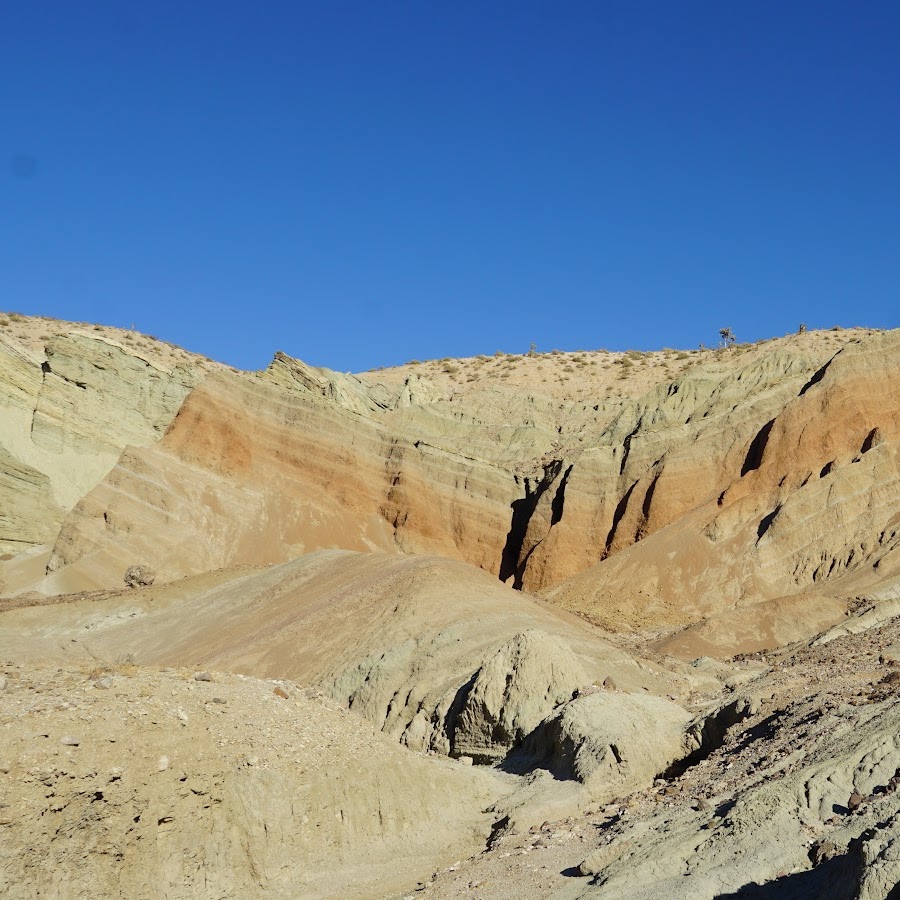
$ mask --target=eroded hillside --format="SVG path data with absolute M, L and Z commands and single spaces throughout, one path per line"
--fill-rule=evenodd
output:
M 828 880 L 840 897 L 886 898 L 900 876 L 896 856 L 896 617 L 900 611 L 899 333 L 859 329 L 812 332 L 718 350 L 507 354 L 419 363 L 354 375 L 313 367 L 279 352 L 261 372 L 239 372 L 132 331 L 0 315 L 0 701 L 0 828 L 10 837 L 2 875 L 8 896 L 80 897 L 91 883 L 105 896 L 376 897 L 420 887 L 437 896 L 527 897 L 803 896 Z M 198 826 L 214 837 L 194 851 Z

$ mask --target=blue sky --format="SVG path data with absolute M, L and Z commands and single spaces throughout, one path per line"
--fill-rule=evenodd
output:
M 726 324 L 744 341 L 809 327 L 900 325 L 900 5 L 895 3 L 769 2 L 320 2 L 41 2 L 4 4 L 0 34 L 0 309 L 130 326 L 244 368 L 262 368 L 277 348 L 317 364 L 348 371 L 424 358 L 537 349 L 690 347 L 713 342 Z

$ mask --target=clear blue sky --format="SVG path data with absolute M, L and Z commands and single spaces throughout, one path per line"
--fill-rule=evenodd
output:
M 3 2 L 0 17 L 0 309 L 127 325 L 245 368 L 263 367 L 278 348 L 317 364 L 355 370 L 421 358 L 558 348 L 695 347 L 730 325 L 740 341 L 832 324 L 900 326 L 900 4 L 893 2 L 625 2 L 242 2 L 31 2 Z

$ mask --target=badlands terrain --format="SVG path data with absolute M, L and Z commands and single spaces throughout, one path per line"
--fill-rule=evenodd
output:
M 900 333 L 853 328 L 798 333 L 750 345 L 700 350 L 536 352 L 426 361 L 354 375 L 315 368 L 278 351 L 265 371 L 242 372 L 130 330 L 0 313 L 0 895 L 12 898 L 641 898 L 896 898 L 900 890 Z

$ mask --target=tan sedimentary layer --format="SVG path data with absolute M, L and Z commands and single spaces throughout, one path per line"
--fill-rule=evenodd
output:
M 0 336 L 0 510 L 8 510 L 0 519 L 0 551 L 15 551 L 53 540 L 67 511 L 110 470 L 127 444 L 150 445 L 160 437 L 200 373 L 188 367 L 166 368 L 100 336 L 59 334 L 46 338 L 42 352 L 36 352 L 7 337 Z

